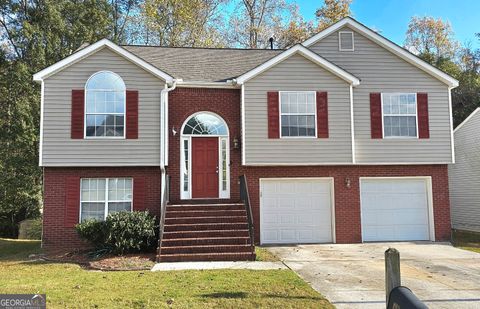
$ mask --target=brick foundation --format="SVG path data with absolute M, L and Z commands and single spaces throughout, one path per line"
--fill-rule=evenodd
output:
M 79 238 L 74 228 L 64 227 L 65 214 L 66 188 L 65 184 L 67 176 L 88 177 L 129 177 L 134 179 L 138 177 L 145 179 L 145 192 L 144 207 L 150 211 L 153 215 L 158 215 L 160 211 L 160 169 L 157 167 L 124 167 L 114 168 L 100 167 L 92 168 L 88 167 L 84 168 L 59 168 L 49 167 L 44 169 L 43 230 L 42 241 L 43 247 L 47 250 L 53 250 L 62 249 L 66 250 L 87 248 L 89 246 Z

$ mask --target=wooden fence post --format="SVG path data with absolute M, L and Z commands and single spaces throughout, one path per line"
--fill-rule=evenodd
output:
M 395 287 L 401 286 L 400 263 L 400 255 L 398 251 L 394 248 L 390 248 L 385 251 L 385 278 L 386 300 L 386 306 L 388 306 L 390 293 Z

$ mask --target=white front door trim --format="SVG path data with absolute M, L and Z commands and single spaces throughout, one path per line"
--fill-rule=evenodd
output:
M 188 116 L 181 127 L 180 136 L 180 199 L 192 199 L 192 138 L 209 138 L 213 137 L 218 139 L 218 190 L 219 194 L 218 199 L 230 199 L 230 148 L 229 129 L 227 124 L 223 118 L 213 112 L 201 111 Z M 227 130 L 227 135 L 210 134 L 200 135 L 183 134 L 185 126 L 189 119 L 198 114 L 209 114 L 219 118 L 223 121 Z M 225 149 L 226 155 L 225 164 L 226 162 L 226 188 L 224 191 L 222 186 L 223 182 L 223 174 L 222 145 L 222 141 L 225 141 L 226 145 Z M 187 191 L 184 190 L 185 183 L 184 178 L 185 173 L 187 176 Z M 187 153 L 188 159 L 188 167 L 185 166 L 185 153 Z M 187 147 L 187 151 L 185 148 L 185 143 Z
M 361 222 L 362 242 L 364 242 L 363 227 L 362 223 L 363 221 L 362 204 L 361 206 L 362 197 L 361 199 L 362 189 L 362 180 L 406 180 L 410 179 L 415 180 L 421 179 L 425 180 L 426 189 L 427 197 L 428 217 L 429 231 L 429 235 L 430 241 L 435 241 L 435 225 L 434 220 L 433 199 L 432 180 L 431 176 L 397 176 L 393 177 L 359 177 L 359 190 Z

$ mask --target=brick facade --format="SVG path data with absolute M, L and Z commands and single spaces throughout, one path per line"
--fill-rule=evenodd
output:
M 355 166 L 311 166 L 247 167 L 241 166 L 241 149 L 233 149 L 233 138 L 241 139 L 240 114 L 240 91 L 235 89 L 216 89 L 178 88 L 169 95 L 169 165 L 166 172 L 171 176 L 170 193 L 171 202 L 176 203 L 180 201 L 180 130 L 185 120 L 194 113 L 202 111 L 214 112 L 225 120 L 229 128 L 230 146 L 230 201 L 239 201 L 238 177 L 243 174 L 247 175 L 255 225 L 255 240 L 259 242 L 260 220 L 259 179 L 271 177 L 333 177 L 335 192 L 335 213 L 336 239 L 337 243 L 350 243 L 361 242 L 361 227 L 359 177 L 432 176 L 432 182 L 436 241 L 450 240 L 450 212 L 448 186 L 448 173 L 446 165 L 428 165 L 374 166 L 369 165 Z M 73 229 L 63 227 L 65 198 L 65 176 L 92 177 L 145 177 L 145 207 L 155 214 L 159 214 L 160 198 L 160 169 L 153 167 L 118 167 L 116 168 L 44 168 L 44 233 L 43 240 L 45 248 L 73 248 L 84 246 Z M 346 177 L 350 179 L 352 185 L 348 189 L 345 184 Z M 173 135 L 171 128 L 175 128 L 177 134 Z
M 160 169 L 157 167 L 120 167 L 116 168 L 100 167 L 71 168 L 67 167 L 45 167 L 44 172 L 43 222 L 43 231 L 42 240 L 44 248 L 48 250 L 61 249 L 70 249 L 83 248 L 87 246 L 78 236 L 73 227 L 65 227 L 65 206 L 67 197 L 66 194 L 66 178 L 73 176 L 82 178 L 93 177 L 103 178 L 112 177 L 129 177 L 135 179 L 141 179 L 145 181 L 145 188 L 144 207 L 150 211 L 153 215 L 158 215 L 160 211 Z

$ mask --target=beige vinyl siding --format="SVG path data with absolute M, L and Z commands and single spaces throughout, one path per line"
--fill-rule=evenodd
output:
M 164 81 L 156 77 L 108 49 L 104 48 L 44 80 L 44 116 L 43 139 L 43 166 L 155 166 L 160 164 L 160 93 L 164 86 Z M 101 70 L 108 70 L 116 73 L 121 76 L 125 83 L 127 90 L 139 90 L 139 116 L 138 121 L 139 129 L 139 139 L 71 139 L 71 89 L 83 89 L 87 80 L 91 75 Z
M 349 84 L 300 55 L 296 54 L 248 81 L 244 85 L 245 125 L 245 161 L 246 165 L 279 164 L 293 164 L 297 165 L 318 164 L 347 164 L 352 162 L 351 141 Z M 268 139 L 267 96 L 268 91 L 328 91 L 329 138 L 286 138 Z
M 451 208 L 451 216 L 453 228 L 480 232 L 480 135 L 480 112 L 477 112 L 454 133 L 456 163 L 449 165 L 449 181 Z
M 383 48 L 349 27 L 344 27 L 338 31 L 353 31 L 355 51 L 339 51 L 338 32 L 333 33 L 312 45 L 308 47 L 318 54 L 353 74 L 361 80 L 360 85 L 354 88 L 354 119 L 356 158 L 357 163 L 362 164 L 400 163 L 404 164 L 413 163 L 448 163 L 452 161 L 449 103 L 448 87 L 440 81 Z M 370 109 L 369 96 L 370 92 L 428 92 L 430 139 L 371 139 L 370 122 Z

